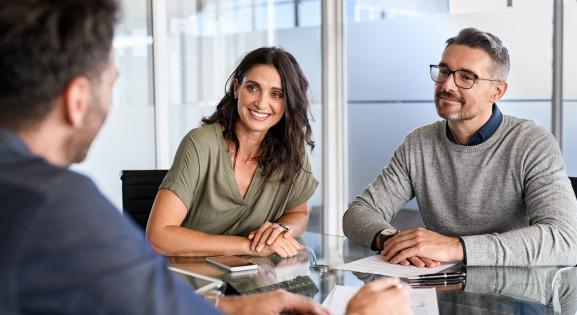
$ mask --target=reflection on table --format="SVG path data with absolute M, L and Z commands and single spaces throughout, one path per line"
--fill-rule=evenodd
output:
M 466 267 L 467 274 L 465 286 L 436 286 L 440 313 L 445 314 L 577 314 L 577 268 L 545 267 Z M 265 257 L 244 257 L 259 265 L 259 270 L 246 273 L 229 273 L 206 262 L 205 258 L 179 257 L 166 257 L 169 265 L 224 280 L 232 290 L 242 293 L 288 281 L 303 276 L 309 277 L 318 290 L 305 290 L 305 295 L 311 296 L 321 303 L 335 285 L 343 285 L 360 286 L 381 276 L 337 270 L 333 267 L 377 253 L 343 237 L 313 233 L 305 233 L 299 240 L 307 248 L 294 257 L 283 259 L 276 255 Z

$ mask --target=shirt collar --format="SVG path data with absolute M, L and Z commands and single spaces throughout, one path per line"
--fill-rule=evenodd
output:
M 476 132 L 470 140 L 467 146 L 472 146 L 480 144 L 487 140 L 493 135 L 500 125 L 502 121 L 503 117 L 501 112 L 495 102 L 492 107 L 492 114 L 488 121 Z M 446 127 L 446 134 L 449 140 L 453 142 L 453 143 L 457 143 L 454 137 L 447 124 Z
M 0 128 L 0 155 L 16 155 L 22 157 L 33 157 L 34 155 L 30 150 L 26 144 L 14 133 L 6 129 Z

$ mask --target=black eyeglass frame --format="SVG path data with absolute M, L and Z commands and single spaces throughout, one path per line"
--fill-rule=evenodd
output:
M 447 81 L 451 75 L 453 75 L 453 80 L 456 86 L 463 89 L 471 89 L 477 81 L 478 80 L 490 81 L 497 82 L 502 82 L 502 80 L 496 79 L 491 79 L 481 78 L 476 74 L 470 71 L 466 70 L 452 70 L 449 68 L 445 66 L 439 65 L 435 65 L 431 64 L 430 67 L 430 73 L 431 79 L 435 82 L 439 83 L 443 83 L 447 80 L 442 81 L 436 80 L 433 77 L 433 68 L 435 68 L 439 70 L 441 67 L 446 69 L 448 70 Z M 463 72 L 468 73 L 474 76 L 474 79 L 470 87 L 464 87 L 458 84 L 456 78 L 455 73 L 457 73 L 458 72 Z

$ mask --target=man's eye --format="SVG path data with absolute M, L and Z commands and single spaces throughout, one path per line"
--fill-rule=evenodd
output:
M 474 81 L 475 79 L 475 75 L 471 73 L 465 72 L 461 72 L 460 75 L 461 79 L 468 81 Z
M 446 68 L 439 68 L 439 74 L 444 75 L 449 75 L 450 73 L 450 71 Z

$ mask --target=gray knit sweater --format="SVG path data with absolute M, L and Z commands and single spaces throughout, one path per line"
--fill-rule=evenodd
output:
M 473 146 L 458 145 L 448 140 L 445 131 L 447 122 L 443 120 L 414 130 L 396 150 L 389 164 L 350 205 L 343 218 L 344 235 L 368 247 L 377 233 L 390 226 L 389 222 L 406 202 L 416 197 L 426 229 L 450 236 L 463 236 L 468 265 L 498 265 L 521 266 L 552 265 L 577 265 L 577 202 L 566 173 L 562 156 L 555 139 L 544 129 L 527 120 L 504 115 L 502 123 L 493 135 L 483 143 Z

